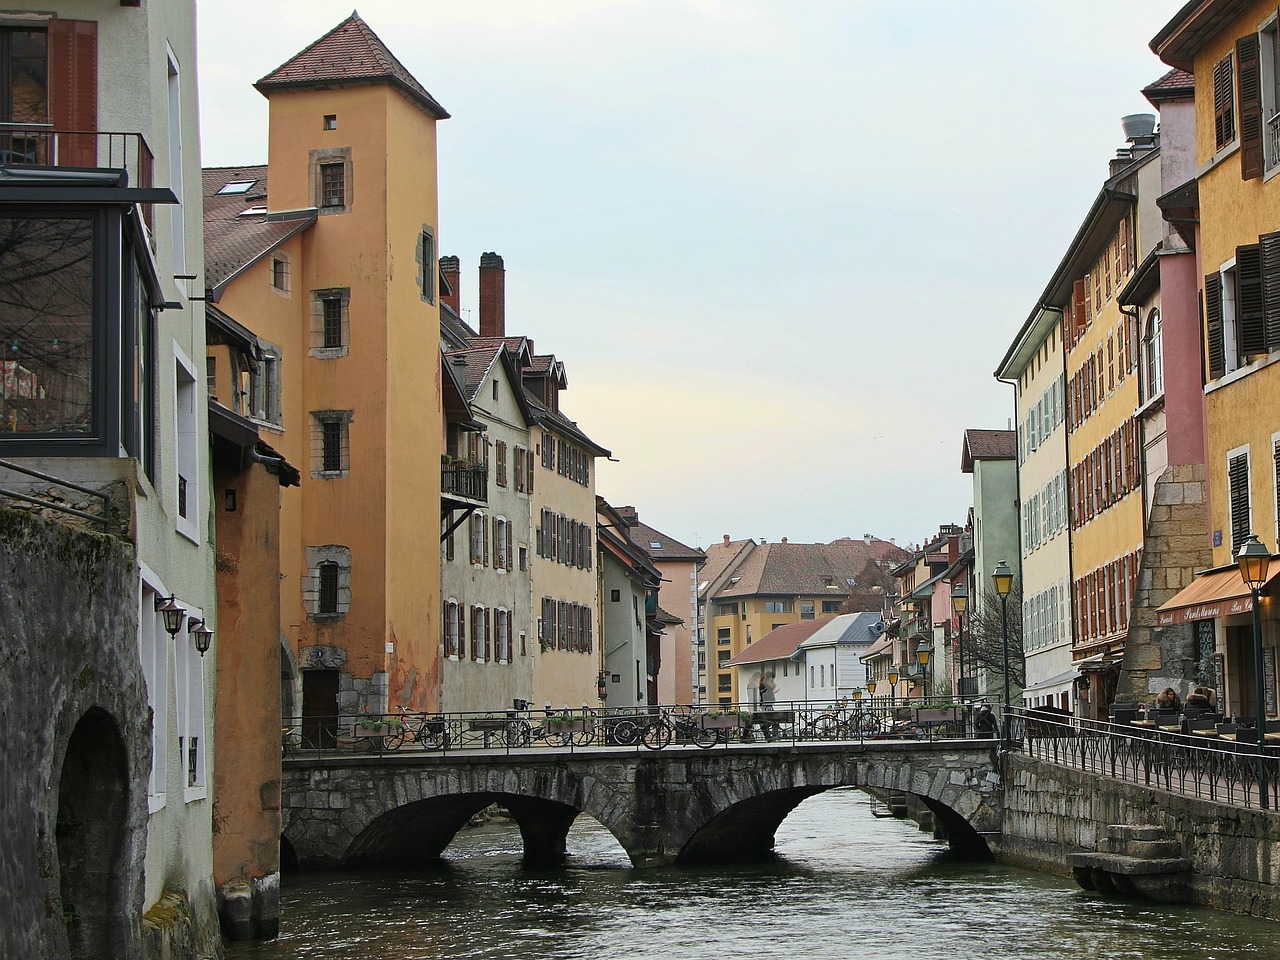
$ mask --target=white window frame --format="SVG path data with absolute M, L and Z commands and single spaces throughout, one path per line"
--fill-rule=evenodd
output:
M 201 454 L 200 408 L 203 397 L 201 387 L 203 380 L 198 377 L 195 366 L 176 341 L 173 341 L 173 354 L 175 363 L 174 408 L 174 450 L 171 483 L 174 523 L 176 531 L 196 544 L 200 543 L 201 517 L 204 512 Z M 179 511 L 179 490 L 185 481 L 185 517 Z
M 187 621 L 173 640 L 175 647 L 175 696 L 179 743 L 183 745 L 178 765 L 180 777 L 184 787 L 184 802 L 205 799 L 208 795 L 206 771 L 209 746 L 205 727 L 206 687 L 204 673 L 204 659 L 196 649 L 193 641 L 186 628 L 190 620 L 204 620 L 203 610 L 188 606 Z M 194 737 L 196 744 L 194 771 L 191 762 L 191 746 Z
M 140 562 L 139 617 L 138 643 L 148 702 L 152 716 L 152 763 L 148 781 L 148 813 L 152 814 L 163 808 L 167 799 L 167 768 L 169 677 L 169 645 L 171 641 L 163 626 L 161 615 L 155 611 L 156 596 L 169 596 L 161 582 Z

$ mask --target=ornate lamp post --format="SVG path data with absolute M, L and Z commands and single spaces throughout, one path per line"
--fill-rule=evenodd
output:
M 1006 753 L 1010 748 L 1011 740 L 1010 735 L 1011 705 L 1009 653 L 1009 635 L 1007 611 L 1007 597 L 1011 591 L 1013 576 L 1011 569 L 1005 560 L 1001 560 L 991 574 L 994 589 L 1000 598 L 1002 607 L 1003 663 L 1004 713 L 1003 749 Z
M 1263 645 L 1260 604 L 1260 594 L 1268 579 L 1267 575 L 1270 559 L 1269 549 L 1254 535 L 1250 535 L 1242 545 L 1237 555 L 1237 564 L 1244 582 L 1251 589 L 1253 608 L 1253 630 L 1257 709 L 1256 733 L 1257 737 L 1259 805 L 1261 809 L 1268 809 L 1268 789 L 1265 765 L 1265 695 Z
M 890 685 L 889 695 L 890 701 L 889 705 L 891 715 L 893 711 L 896 689 L 896 685 L 899 678 L 899 670 L 896 664 L 891 663 L 888 669 L 887 679 Z
M 928 666 L 932 649 L 927 639 L 924 639 L 917 645 L 916 656 L 921 669 L 921 681 L 923 685 L 923 698 L 927 701 L 929 693 L 928 690 Z
M 965 696 L 964 654 L 963 641 L 964 615 L 967 609 L 968 597 L 967 589 L 964 584 L 960 583 L 953 588 L 951 598 L 952 606 L 957 616 L 958 625 L 957 642 L 957 657 L 958 665 L 957 692 L 960 697 Z

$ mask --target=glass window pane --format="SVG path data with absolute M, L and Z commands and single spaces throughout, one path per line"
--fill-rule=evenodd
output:
M 4 352 L 0 392 L 0 434 L 93 434 L 93 247 L 92 222 L 87 218 L 0 217 L 0 339 Z

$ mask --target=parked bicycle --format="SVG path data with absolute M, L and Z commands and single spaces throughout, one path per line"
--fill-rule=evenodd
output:
M 568 711 L 544 710 L 537 723 L 528 711 L 529 701 L 516 701 L 516 709 L 509 711 L 502 728 L 506 746 L 513 747 L 529 746 L 540 741 L 552 746 L 588 745 L 593 741 L 595 734 L 594 716 Z
M 397 750 L 406 742 L 422 745 L 424 749 L 447 749 L 453 744 L 447 721 L 440 715 L 410 712 L 405 706 L 401 705 L 397 728 L 383 738 L 383 747 L 388 750 Z
M 881 715 L 856 705 L 852 710 L 842 703 L 831 707 L 809 720 L 802 730 L 803 739 L 830 740 L 861 739 L 881 734 L 884 729 L 884 720 Z
M 719 731 L 705 728 L 702 723 L 703 713 L 698 711 L 661 708 L 659 712 L 651 716 L 648 723 L 640 732 L 641 741 L 650 749 L 663 749 L 674 740 L 692 743 L 701 748 L 709 748 L 720 742 Z

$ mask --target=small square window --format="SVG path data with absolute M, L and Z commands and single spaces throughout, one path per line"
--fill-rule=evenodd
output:
M 337 130 L 337 117 L 333 114 L 329 115 L 324 115 L 323 120 L 323 130 Z

